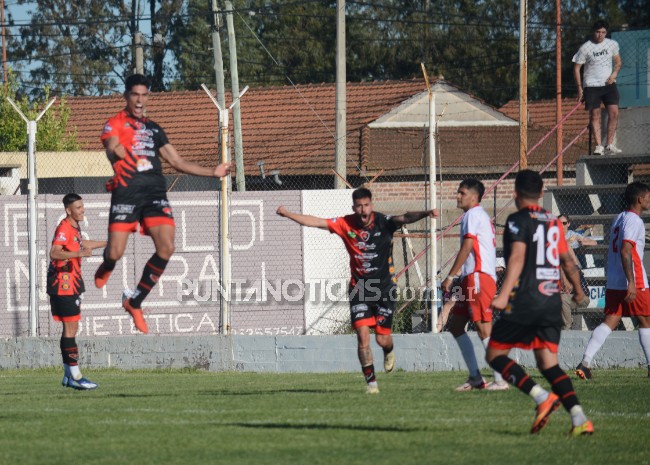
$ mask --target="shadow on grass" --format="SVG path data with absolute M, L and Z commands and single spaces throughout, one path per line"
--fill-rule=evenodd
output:
M 243 423 L 226 423 L 225 425 L 245 428 L 264 429 L 286 429 L 309 430 L 344 430 L 378 432 L 401 432 L 410 433 L 424 430 L 419 428 L 392 426 L 375 426 L 353 425 L 322 424 L 316 423 L 291 424 L 289 423 Z
M 203 391 L 199 394 L 208 395 L 237 396 L 247 396 L 258 395 L 277 394 L 296 393 L 319 394 L 350 392 L 343 389 L 329 389 L 316 388 L 312 389 L 288 389 L 266 390 L 237 391 L 227 390 L 211 390 Z

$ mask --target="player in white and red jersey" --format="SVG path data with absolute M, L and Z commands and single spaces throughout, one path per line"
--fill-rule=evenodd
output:
M 437 210 L 410 212 L 397 216 L 390 216 L 374 211 L 371 191 L 362 187 L 353 191 L 352 196 L 354 213 L 346 216 L 329 219 L 289 212 L 284 206 L 277 207 L 277 214 L 304 226 L 327 230 L 341 238 L 350 257 L 351 279 L 349 289 L 351 323 L 357 334 L 358 355 L 364 377 L 367 383 L 367 394 L 379 394 L 370 342 L 370 328 L 374 328 L 376 341 L 384 353 L 384 370 L 391 373 L 395 365 L 395 357 L 393 349 L 392 323 L 397 297 L 392 256 L 392 245 L 393 233 L 403 225 L 413 223 L 427 217 L 437 217 Z
M 625 193 L 627 210 L 619 214 L 613 222 L 610 231 L 610 244 L 608 253 L 607 280 L 605 296 L 605 319 L 593 332 L 585 350 L 582 361 L 576 368 L 576 375 L 583 379 L 592 379 L 591 364 L 594 357 L 609 335 L 618 325 L 623 316 L 635 316 L 639 322 L 639 339 L 645 354 L 648 367 L 648 373 L 650 377 L 650 293 L 646 271 L 643 264 L 643 259 L 645 244 L 645 225 L 640 217 L 641 213 L 650 209 L 650 186 L 640 182 L 633 182 L 627 186 Z
M 451 293 L 453 278 L 461 277 L 461 287 L 456 290 L 458 301 L 451 310 L 449 329 L 457 342 L 470 374 L 468 380 L 455 390 L 460 391 L 467 391 L 475 389 L 506 390 L 510 387 L 498 372 L 494 371 L 495 381 L 487 384 L 481 375 L 472 343 L 465 329 L 468 322 L 472 321 L 485 348 L 487 348 L 491 331 L 493 314 L 490 305 L 496 292 L 496 248 L 495 227 L 480 203 L 486 187 L 478 180 L 469 178 L 462 181 L 457 191 L 457 206 L 465 212 L 461 222 L 461 247 L 448 276 L 442 283 L 443 291 Z

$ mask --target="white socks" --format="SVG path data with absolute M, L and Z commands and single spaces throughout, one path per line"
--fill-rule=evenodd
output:
M 575 427 L 583 424 L 588 420 L 581 406 L 579 405 L 575 405 L 570 409 L 570 413 L 572 421 L 572 425 Z
M 476 378 L 480 376 L 480 372 L 478 368 L 478 365 L 472 343 L 467 333 L 463 333 L 460 337 L 455 338 L 461 351 L 461 353 L 468 369 L 471 378 Z
M 548 399 L 549 393 L 543 388 L 540 385 L 536 384 L 531 390 L 529 394 L 535 401 L 537 405 L 539 405 Z
M 494 370 L 493 370 L 494 382 L 501 384 L 505 381 L 502 376 L 498 371 Z M 488 337 L 484 339 L 481 341 L 483 345 L 487 352 L 487 350 L 488 344 L 490 339 L 489 335 Z
M 584 353 L 583 357 L 582 364 L 587 367 L 591 367 L 591 362 L 596 354 L 612 331 L 605 323 L 601 323 L 598 327 L 594 329 L 591 336 Z M 649 341 L 649 348 L 650 346 L 650 339 Z
M 648 366 L 650 366 L 650 328 L 639 328 L 638 333 L 639 331 L 639 337 L 640 343 L 645 354 Z

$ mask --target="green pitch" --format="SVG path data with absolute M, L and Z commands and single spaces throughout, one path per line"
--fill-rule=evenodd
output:
M 384 464 L 397 465 L 430 463 L 451 464 L 650 464 L 648 437 L 650 429 L 650 382 L 644 370 L 595 370 L 595 382 L 574 381 L 576 391 L 597 432 L 592 437 L 567 438 L 571 420 L 563 408 L 554 413 L 547 427 L 534 437 L 528 433 L 533 417 L 534 401 L 517 391 L 455 393 L 452 388 L 464 380 L 464 372 L 379 374 L 380 395 L 367 396 L 361 374 L 282 374 L 210 373 L 194 371 L 144 371 L 86 370 L 86 375 L 101 386 L 96 391 L 80 392 L 61 387 L 59 370 L 0 371 L 0 464 L 258 464 Z M 546 387 L 538 372 L 530 372 Z

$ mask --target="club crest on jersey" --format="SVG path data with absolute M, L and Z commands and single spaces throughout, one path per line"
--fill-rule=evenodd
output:
M 552 296 L 560 291 L 557 281 L 544 281 L 539 284 L 538 289 L 541 294 L 547 296 Z
M 361 232 L 360 236 L 363 241 L 366 242 L 368 241 L 370 237 L 370 233 L 369 232 L 364 230 L 364 231 Z
M 512 220 L 508 222 L 508 227 L 511 232 L 515 234 L 517 234 L 519 233 L 519 229 Z

